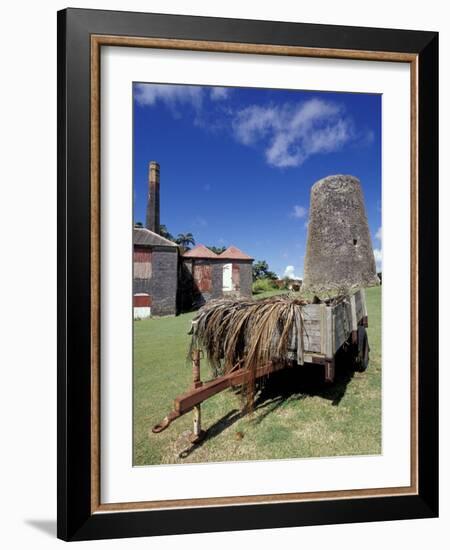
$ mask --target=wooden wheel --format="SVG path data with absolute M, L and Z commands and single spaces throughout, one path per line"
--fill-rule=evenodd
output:
M 355 361 L 356 365 L 356 369 L 360 372 L 364 372 L 367 368 L 369 364 L 369 354 L 370 348 L 368 340 L 367 332 L 365 327 L 360 325 L 357 332 L 357 345 Z

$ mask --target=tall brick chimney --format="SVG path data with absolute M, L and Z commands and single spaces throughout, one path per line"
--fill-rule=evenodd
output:
M 149 164 L 149 182 L 147 206 L 146 219 L 146 228 L 158 234 L 160 233 L 160 165 L 155 161 L 151 161 Z

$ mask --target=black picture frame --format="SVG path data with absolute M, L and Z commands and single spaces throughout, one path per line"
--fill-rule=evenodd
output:
M 184 16 L 77 9 L 58 11 L 58 427 L 58 537 L 65 540 L 80 540 L 267 528 L 436 517 L 438 513 L 438 33 L 430 32 Z M 162 38 L 361 51 L 401 52 L 418 55 L 418 81 L 418 335 L 418 493 L 414 495 L 238 505 L 92 513 L 91 500 L 92 475 L 91 464 L 91 278 L 91 209 L 90 88 L 91 35 L 103 35 Z

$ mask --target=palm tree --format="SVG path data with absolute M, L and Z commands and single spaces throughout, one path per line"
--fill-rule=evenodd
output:
M 278 278 L 275 272 L 269 270 L 269 264 L 264 260 L 260 261 L 254 263 L 252 268 L 253 276 L 253 280 L 255 281 L 259 279 L 268 279 L 275 280 Z
M 191 245 L 195 245 L 195 241 L 193 236 L 192 233 L 188 233 L 184 234 L 180 233 L 177 238 L 175 242 L 181 247 L 186 250 L 188 250 L 190 246 Z
M 159 234 L 163 237 L 169 240 L 176 242 L 173 236 L 168 230 L 166 226 L 167 225 L 161 224 L 160 227 Z

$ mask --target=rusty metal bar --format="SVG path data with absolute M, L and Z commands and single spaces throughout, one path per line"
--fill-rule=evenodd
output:
M 202 383 L 200 373 L 201 359 L 202 355 L 202 351 L 198 349 L 194 349 L 192 353 L 192 368 L 193 380 L 192 389 L 194 390 L 201 387 Z M 201 427 L 201 406 L 202 405 L 198 404 L 193 407 L 193 431 L 191 439 L 192 442 L 197 442 L 201 440 L 204 436 L 204 432 Z
M 159 433 L 166 429 L 171 423 L 174 420 L 180 416 L 180 415 L 181 414 L 176 411 L 171 411 L 161 422 L 153 426 L 152 431 L 154 433 Z
M 196 405 L 229 387 L 234 387 L 242 385 L 248 382 L 250 378 L 250 374 L 245 369 L 241 369 L 205 383 L 200 387 L 185 393 L 175 399 L 175 410 L 181 414 L 184 414 L 190 410 Z M 269 374 L 277 369 L 270 363 L 268 365 L 258 368 L 255 374 L 255 379 Z
M 200 376 L 200 362 L 202 354 L 201 350 L 195 348 L 192 352 L 192 365 L 193 371 L 192 369 L 193 377 L 193 388 L 196 388 L 201 386 L 202 384 Z
M 192 410 L 203 401 L 230 387 L 234 387 L 242 385 L 249 381 L 250 376 L 249 372 L 243 369 L 239 369 L 228 374 L 207 382 L 203 382 L 201 386 L 194 388 L 175 398 L 174 403 L 174 410 L 166 416 L 164 420 L 152 428 L 153 433 L 159 433 L 168 427 L 172 421 Z M 283 367 L 270 363 L 257 369 L 255 374 L 255 378 L 259 378 L 268 375 Z
M 191 438 L 191 442 L 197 442 L 204 438 L 205 433 L 201 427 L 201 405 L 196 405 L 193 410 L 193 430 Z

